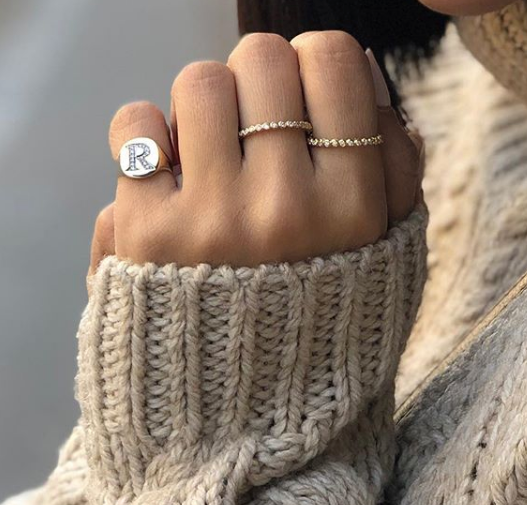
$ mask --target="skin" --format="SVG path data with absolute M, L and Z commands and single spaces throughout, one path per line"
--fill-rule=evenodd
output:
M 420 198 L 420 163 L 422 144 L 418 136 L 409 134 L 401 125 L 391 107 L 378 107 L 370 64 L 359 44 L 347 33 L 336 31 L 304 33 L 290 43 L 275 34 L 254 34 L 244 37 L 229 57 L 227 65 L 215 62 L 199 62 L 187 66 L 174 81 L 171 94 L 171 125 L 168 129 L 159 108 L 147 102 L 128 104 L 118 111 L 110 126 L 110 146 L 115 160 L 123 143 L 134 137 L 145 136 L 154 139 L 174 162 L 181 162 L 184 184 L 179 188 L 170 172 L 162 172 L 146 180 L 119 179 L 115 203 L 101 212 L 96 224 L 92 253 L 91 273 L 105 255 L 114 254 L 137 263 L 153 262 L 160 264 L 175 262 L 181 265 L 194 265 L 201 262 L 251 266 L 266 262 L 295 261 L 339 251 L 353 250 L 376 241 L 384 235 L 389 223 L 406 218 Z M 241 145 L 236 135 L 239 127 L 271 120 L 303 118 L 304 103 L 317 136 L 334 137 L 385 135 L 386 143 L 378 147 L 332 149 L 308 148 L 304 132 L 292 130 L 265 132 L 246 138 Z
M 443 13 L 455 16 L 459 16 L 478 15 L 499 10 L 514 2 L 510 0 L 420 0 L 421 3 L 433 10 Z
M 381 238 L 389 224 L 405 218 L 421 197 L 423 147 L 420 137 L 404 130 L 390 107 L 375 107 L 371 70 L 357 42 L 344 32 L 304 33 L 289 43 L 276 35 L 254 34 L 243 38 L 225 65 L 214 62 L 199 62 L 186 67 L 176 79 L 172 89 L 171 124 L 168 128 L 158 107 L 146 102 L 130 104 L 118 111 L 110 127 L 110 145 L 115 159 L 123 142 L 138 136 L 152 137 L 175 163 L 181 162 L 185 184 L 179 188 L 171 174 L 163 172 L 145 182 L 119 178 L 116 201 L 100 213 L 95 226 L 90 273 L 94 272 L 102 257 L 112 254 L 138 262 L 193 264 L 204 262 L 215 264 L 251 265 L 272 261 L 293 261 L 343 250 L 353 250 Z M 307 149 L 303 133 L 292 131 L 271 132 L 250 137 L 243 142 L 243 152 L 235 135 L 239 126 L 275 119 L 301 119 L 304 101 L 317 136 L 336 137 L 382 133 L 386 139 L 384 146 L 361 149 Z M 429 8 L 455 16 L 476 15 L 498 10 L 513 2 L 509 0 L 420 0 Z

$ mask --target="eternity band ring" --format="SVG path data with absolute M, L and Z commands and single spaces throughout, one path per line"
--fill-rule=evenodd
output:
M 167 156 L 153 139 L 143 137 L 139 137 L 127 141 L 121 148 L 119 156 L 119 162 L 121 170 L 121 174 L 129 178 L 136 179 L 142 179 L 150 177 L 162 171 L 168 171 L 173 173 L 170 162 Z
M 274 121 L 256 124 L 245 128 L 239 131 L 239 138 L 243 139 L 253 134 L 271 130 L 283 129 L 300 129 L 309 132 L 313 131 L 313 127 L 311 123 L 307 121 L 287 120 L 289 121 Z
M 272 130 L 299 129 L 306 131 L 307 135 L 307 142 L 310 147 L 330 148 L 362 147 L 371 146 L 375 146 L 383 144 L 384 140 L 382 135 L 377 135 L 368 137 L 356 138 L 317 138 L 313 136 L 313 125 L 308 121 L 289 121 L 274 121 L 256 124 L 244 128 L 239 131 L 239 139 L 241 140 L 249 136 L 254 134 Z
M 378 135 L 361 138 L 342 138 L 338 139 L 320 138 L 316 138 L 311 135 L 309 135 L 306 142 L 312 147 L 333 148 L 358 147 L 375 146 L 383 144 L 384 140 L 382 135 Z

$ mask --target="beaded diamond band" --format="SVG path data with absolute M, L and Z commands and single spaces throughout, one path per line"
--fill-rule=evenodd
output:
M 335 147 L 356 147 L 373 146 L 383 144 L 384 140 L 382 135 L 378 135 L 370 137 L 364 138 L 333 139 L 321 138 L 315 138 L 309 134 L 307 141 L 309 146 L 316 147 L 330 148 Z
M 269 130 L 284 129 L 301 129 L 310 132 L 314 129 L 311 123 L 307 121 L 280 121 L 274 122 L 268 122 L 252 125 L 239 131 L 239 138 L 242 139 L 247 137 L 255 133 Z

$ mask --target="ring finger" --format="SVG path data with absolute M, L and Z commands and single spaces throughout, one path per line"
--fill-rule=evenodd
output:
M 372 75 L 368 60 L 360 45 L 348 33 L 337 31 L 305 33 L 295 38 L 291 43 L 297 51 L 300 65 L 300 72 L 308 114 L 314 128 L 313 136 L 332 139 L 363 138 L 378 135 L 376 102 Z M 339 147 L 331 148 L 315 147 L 311 149 L 318 184 L 322 191 L 333 196 L 344 189 L 346 198 L 382 205 L 385 200 L 384 179 L 383 168 L 379 148 L 374 146 L 366 147 Z

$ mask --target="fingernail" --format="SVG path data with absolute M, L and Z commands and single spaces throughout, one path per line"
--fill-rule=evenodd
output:
M 389 90 L 383 74 L 381 69 L 377 61 L 373 52 L 369 48 L 365 51 L 369 61 L 372 73 L 376 97 L 378 107 L 391 107 L 391 99 Z

